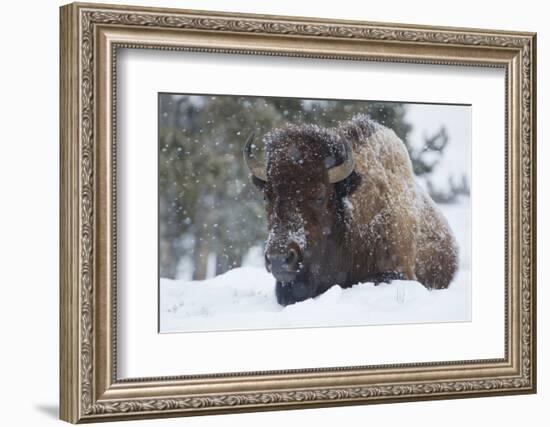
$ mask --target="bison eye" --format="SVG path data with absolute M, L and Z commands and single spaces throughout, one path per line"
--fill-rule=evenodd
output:
M 274 198 L 273 193 L 273 192 L 271 189 L 265 188 L 262 195 L 263 195 L 263 200 L 267 203 L 268 203 Z

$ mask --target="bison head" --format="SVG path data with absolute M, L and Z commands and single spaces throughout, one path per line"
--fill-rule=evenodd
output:
M 253 134 L 249 137 L 244 146 L 244 158 L 251 172 L 253 182 L 264 194 L 269 234 L 265 250 L 265 266 L 276 278 L 276 296 L 280 304 L 287 305 L 319 295 L 335 284 L 344 284 L 347 274 L 346 269 L 342 264 L 346 257 L 343 248 L 344 231 L 343 198 L 356 187 L 358 176 L 354 171 L 354 160 L 350 144 L 335 131 L 305 124 L 304 126 L 289 126 L 274 130 L 265 136 L 265 163 L 256 159 L 252 152 Z

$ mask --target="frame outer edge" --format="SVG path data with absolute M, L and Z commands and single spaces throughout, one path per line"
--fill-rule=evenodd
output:
M 533 33 L 530 40 L 531 50 L 531 73 L 530 77 L 531 87 L 530 121 L 531 135 L 531 217 L 530 219 L 532 229 L 531 252 L 531 329 L 531 384 L 532 392 L 536 394 L 538 382 L 537 371 L 538 367 L 537 362 L 537 260 L 537 113 L 537 33 Z
M 243 18 L 269 21 L 273 20 L 307 24 L 315 23 L 320 24 L 333 24 L 345 26 L 366 25 L 387 28 L 396 28 L 413 30 L 463 32 L 461 31 L 480 34 L 500 35 L 524 37 L 532 37 L 537 33 L 529 31 L 510 30 L 491 28 L 482 28 L 458 26 L 441 26 L 430 24 L 417 24 L 389 21 L 370 21 L 345 18 L 338 19 L 317 17 L 313 15 L 300 15 L 296 16 L 281 14 L 228 11 L 201 9 L 189 9 L 181 7 L 146 6 L 141 5 L 117 4 L 98 2 L 78 1 L 71 4 L 83 9 L 93 9 L 113 12 L 122 10 L 131 13 L 174 14 L 188 13 L 197 17 L 236 19 Z
M 77 8 L 73 5 L 60 6 L 60 34 L 59 38 L 60 58 L 59 68 L 60 76 L 59 86 L 60 118 L 59 124 L 60 144 L 60 236 L 60 287 L 59 292 L 60 309 L 59 340 L 60 352 L 59 356 L 60 366 L 59 376 L 60 384 L 60 397 L 59 418 L 70 423 L 79 422 L 79 404 L 80 398 L 79 381 L 79 281 L 78 276 L 79 264 L 78 177 L 79 159 L 78 150 L 79 145 L 78 132 L 78 124 L 79 120 L 78 105 L 79 90 L 78 85 L 78 29 Z

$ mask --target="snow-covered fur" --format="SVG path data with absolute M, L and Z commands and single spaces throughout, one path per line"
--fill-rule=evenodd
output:
M 278 302 L 285 305 L 319 295 L 335 284 L 345 287 L 365 281 L 385 282 L 395 279 L 417 280 L 427 288 L 447 288 L 457 270 L 458 251 L 456 242 L 449 225 L 431 198 L 415 181 L 411 162 L 406 147 L 393 131 L 361 114 L 335 128 L 324 128 L 313 125 L 289 125 L 272 131 L 264 137 L 267 181 L 252 179 L 264 193 L 269 231 L 266 254 L 278 253 L 287 254 L 290 247 L 296 248 L 301 258 L 297 275 L 288 280 L 279 278 L 275 283 Z M 335 184 L 329 184 L 327 169 L 342 162 L 344 153 L 343 140 L 351 145 L 355 162 L 354 172 L 347 179 Z

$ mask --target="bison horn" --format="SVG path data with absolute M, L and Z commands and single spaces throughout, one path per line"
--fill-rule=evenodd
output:
M 263 181 L 267 181 L 265 165 L 256 159 L 252 153 L 252 143 L 254 139 L 254 133 L 251 133 L 247 139 L 244 146 L 243 151 L 243 156 L 246 164 L 253 175 L 257 178 Z
M 336 166 L 332 167 L 328 170 L 328 177 L 331 184 L 339 182 L 345 179 L 353 172 L 354 168 L 354 160 L 352 151 L 350 146 L 348 142 L 344 140 L 344 161 L 340 164 Z

